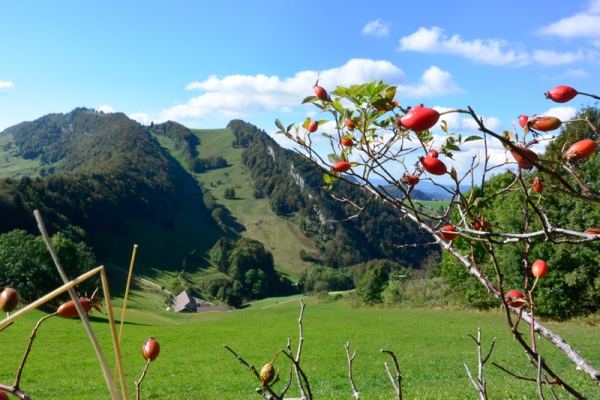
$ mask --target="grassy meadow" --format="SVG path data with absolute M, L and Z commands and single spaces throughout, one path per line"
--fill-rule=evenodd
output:
M 500 312 L 451 311 L 439 309 L 353 309 L 344 302 L 319 303 L 310 297 L 305 299 L 303 365 L 316 399 L 352 398 L 347 376 L 347 364 L 344 346 L 346 340 L 359 349 L 354 364 L 354 378 L 362 399 L 393 399 L 394 395 L 383 365 L 390 358 L 378 351 L 383 348 L 395 351 L 402 371 L 404 397 L 412 399 L 478 399 L 467 377 L 463 362 L 476 372 L 476 347 L 466 333 L 476 334 L 478 326 L 482 329 L 486 350 L 495 335 L 498 339 L 491 360 L 519 374 L 535 376 L 521 349 L 508 332 Z M 298 338 L 299 297 L 266 299 L 234 312 L 210 312 L 198 314 L 173 314 L 163 310 L 160 290 L 135 286 L 128 306 L 122 349 L 125 372 L 130 398 L 134 396 L 134 383 L 139 377 L 145 363 L 140 349 L 148 336 L 156 337 L 161 346 L 161 355 L 151 365 L 142 386 L 141 399 L 237 399 L 260 398 L 253 390 L 260 384 L 249 370 L 222 347 L 225 343 L 260 370 L 291 337 L 295 352 Z M 105 399 L 109 397 L 97 358 L 81 323 L 53 317 L 42 324 L 23 372 L 21 386 L 33 399 Z M 0 351 L 4 360 L 0 373 L 0 383 L 12 383 L 33 326 L 46 313 L 34 310 L 1 333 Z M 600 364 L 599 327 L 574 323 L 549 323 L 550 328 L 561 335 L 594 365 Z M 490 399 L 536 399 L 535 383 L 518 381 L 490 365 L 485 369 Z M 541 339 L 539 345 L 549 364 L 568 382 L 590 398 L 599 398 L 599 389 L 551 346 Z M 112 368 L 115 364 L 107 318 L 95 312 L 91 321 Z M 274 364 L 286 372 L 291 364 L 281 355 Z M 557 388 L 559 398 L 569 398 L 564 392 Z M 293 384 L 289 396 L 299 394 Z M 119 318 L 122 310 L 116 307 L 114 314 Z M 275 387 L 280 391 L 284 384 L 279 382 Z
M 18 155 L 18 147 L 14 144 L 12 134 L 0 136 L 0 178 L 20 178 L 24 176 L 34 177 L 39 176 L 41 167 L 39 159 L 34 159 L 28 160 L 24 159 Z

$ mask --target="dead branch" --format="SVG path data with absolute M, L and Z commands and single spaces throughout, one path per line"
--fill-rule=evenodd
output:
M 388 376 L 396 392 L 396 396 L 397 400 L 402 400 L 402 385 L 401 387 L 402 376 L 396 356 L 394 352 L 390 350 L 381 349 L 380 352 L 389 354 L 393 360 L 396 372 L 395 379 L 392 374 L 387 363 L 384 362 Z
M 349 349 L 350 344 L 348 341 L 345 346 L 348 364 L 348 376 L 353 394 L 353 396 L 356 400 L 360 400 L 360 398 L 358 390 L 354 382 L 352 370 L 352 363 L 356 355 L 356 353 L 357 349 L 355 349 L 352 356 L 350 356 Z

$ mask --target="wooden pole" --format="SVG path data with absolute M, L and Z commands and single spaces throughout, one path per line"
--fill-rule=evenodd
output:
M 79 300 L 79 298 L 73 287 L 69 287 L 68 291 L 75 304 L 77 310 L 84 325 L 95 350 L 102 368 L 105 380 L 110 393 L 113 400 L 119 400 L 119 395 L 114 382 L 113 382 L 111 373 L 99 343 L 94 333 L 86 312 L 83 308 Z M 51 254 L 58 271 L 65 284 L 69 283 L 69 280 L 59 260 L 55 250 L 52 245 L 41 216 L 38 210 L 34 210 L 34 214 L 36 219 L 41 233 Z
M 110 322 L 111 334 L 115 351 L 116 365 L 117 372 L 115 374 L 115 383 L 116 381 L 116 375 L 118 372 L 121 383 L 121 389 L 124 400 L 128 400 L 128 397 L 126 384 L 120 349 L 120 344 L 117 337 L 115 320 L 109 291 L 109 287 L 105 269 L 103 267 L 101 274 L 103 289 L 107 305 L 107 310 Z
M 127 281 L 125 294 L 124 298 L 121 318 L 120 327 L 118 338 L 118 345 L 120 350 L 121 344 L 126 311 L 126 308 L 130 286 L 135 260 L 138 245 L 134 243 L 134 246 L 131 260 L 129 272 Z M 115 376 L 114 378 L 116 383 L 117 374 L 119 371 L 120 366 L 118 364 L 115 372 Z

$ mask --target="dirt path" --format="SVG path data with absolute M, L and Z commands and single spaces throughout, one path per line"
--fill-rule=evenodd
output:
M 276 306 L 293 301 L 298 301 L 301 297 L 293 299 L 292 299 L 280 302 L 277 302 L 274 304 L 262 307 L 261 308 L 261 309 L 265 309 L 271 307 Z

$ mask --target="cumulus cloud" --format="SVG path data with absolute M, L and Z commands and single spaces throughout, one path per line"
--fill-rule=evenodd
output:
M 107 105 L 102 105 L 102 106 L 98 108 L 98 110 L 107 113 L 112 113 L 116 112 L 111 106 Z
M 14 86 L 13 82 L 9 81 L 4 81 L 0 80 L 0 88 L 13 88 Z
M 569 17 L 566 17 L 542 27 L 537 30 L 537 34 L 548 36 L 556 36 L 564 38 L 577 38 L 600 39 L 600 0 L 595 0 L 590 2 L 587 10 Z
M 255 75 L 232 75 L 223 77 L 211 76 L 206 80 L 192 82 L 186 86 L 186 90 L 200 90 L 206 93 L 191 99 L 186 103 L 163 110 L 160 119 L 183 120 L 200 119 L 215 115 L 225 118 L 239 118 L 252 114 L 283 110 L 288 113 L 292 107 L 298 106 L 304 97 L 313 94 L 312 89 L 318 75 L 317 71 L 301 71 L 290 77 L 281 79 L 277 76 Z M 436 67 L 432 67 L 425 71 L 419 83 L 408 82 L 403 71 L 388 61 L 364 59 L 352 59 L 342 66 L 320 72 L 320 84 L 330 90 L 338 86 L 346 86 L 360 82 L 368 82 L 374 80 L 381 80 L 397 86 L 399 95 L 418 97 L 441 95 L 463 92 L 454 82 L 450 74 Z
M 380 19 L 376 19 L 378 20 L 371 21 L 366 24 L 362 30 L 362 34 L 366 35 L 379 36 L 388 36 L 391 25 L 391 23 L 387 23 Z
M 127 116 L 131 119 L 135 120 L 140 123 L 145 125 L 149 125 L 153 120 L 148 114 L 144 113 L 134 113 Z
M 438 68 L 439 67 L 432 66 L 422 74 L 421 83 L 411 84 L 400 84 L 397 88 L 397 93 L 398 97 L 430 97 L 438 95 L 443 95 L 460 93 L 464 93 L 464 91 L 456 85 L 452 78 L 451 74 Z
M 543 65 L 558 65 L 571 63 L 593 57 L 592 53 L 583 51 L 562 53 L 554 51 L 540 50 L 529 52 L 518 49 L 510 43 L 501 39 L 475 39 L 471 41 L 465 40 L 459 35 L 447 36 L 442 28 L 436 27 L 429 29 L 422 27 L 417 31 L 400 39 L 399 51 L 411 51 L 434 54 L 444 54 L 457 55 L 479 63 L 497 66 L 520 66 L 535 63 Z
M 546 116 L 552 116 L 557 118 L 562 121 L 566 121 L 571 119 L 575 117 L 577 110 L 573 107 L 564 106 L 555 107 L 551 108 L 541 115 Z

